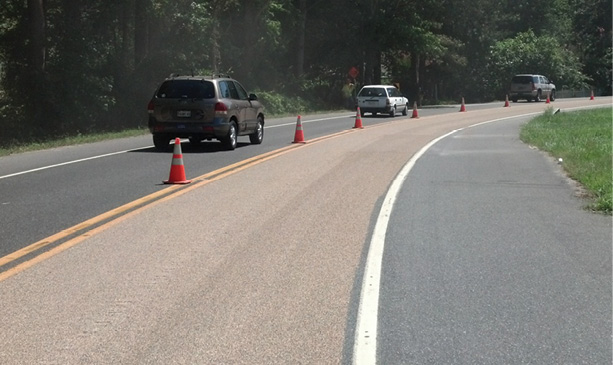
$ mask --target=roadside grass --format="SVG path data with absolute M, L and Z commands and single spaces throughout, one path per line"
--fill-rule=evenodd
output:
M 21 143 L 16 141 L 0 147 L 0 156 L 26 152 L 66 146 L 91 143 L 120 138 L 139 136 L 150 133 L 147 128 L 138 128 L 115 132 L 81 134 L 54 139 L 44 140 L 44 141 Z
M 588 209 L 610 215 L 613 209 L 612 139 L 613 119 L 613 108 L 606 108 L 575 112 L 554 114 L 550 107 L 544 114 L 534 119 L 522 127 L 520 137 L 522 141 L 549 153 L 553 158 L 562 158 L 562 165 L 569 177 L 578 182 L 586 189 L 590 199 Z

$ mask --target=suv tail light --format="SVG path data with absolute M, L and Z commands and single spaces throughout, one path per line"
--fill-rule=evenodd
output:
M 148 104 L 148 108 L 147 106 L 148 112 L 149 114 L 153 114 L 154 110 L 154 105 L 152 101 L 151 100 Z
M 227 114 L 228 109 L 226 105 L 225 104 L 221 102 L 216 102 L 214 110 L 215 110 L 215 114 L 223 114 L 223 115 Z

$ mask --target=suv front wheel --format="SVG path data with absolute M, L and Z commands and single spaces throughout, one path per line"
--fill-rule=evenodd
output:
M 253 144 L 261 144 L 263 140 L 263 138 L 264 130 L 262 117 L 258 117 L 257 122 L 256 130 L 251 134 L 249 135 L 250 141 Z

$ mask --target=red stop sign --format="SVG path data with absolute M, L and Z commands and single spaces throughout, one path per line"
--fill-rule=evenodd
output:
M 355 79 L 358 76 L 359 72 L 356 67 L 351 67 L 348 73 L 351 77 Z

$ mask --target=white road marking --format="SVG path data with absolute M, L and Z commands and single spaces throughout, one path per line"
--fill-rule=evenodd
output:
M 348 118 L 355 117 L 355 115 L 351 115 L 347 116 L 337 116 L 333 117 L 316 119 L 308 120 L 301 120 L 302 125 L 303 124 L 315 122 L 322 121 L 337 119 Z M 297 123 L 295 122 L 290 122 L 292 123 L 287 123 L 275 125 L 267 126 L 264 128 L 273 128 L 287 126 L 294 125 Z
M 474 124 L 467 127 L 454 130 L 433 140 L 426 145 L 411 158 L 394 179 L 385 197 L 373 231 L 365 266 L 356 323 L 353 354 L 353 365 L 376 365 L 378 312 L 382 259 L 387 229 L 392 210 L 398 194 L 405 180 L 419 158 L 437 142 L 459 131 L 477 126 L 500 121 L 525 117 L 541 114 L 543 112 L 535 112 L 526 114 L 496 119 Z
M 376 364 L 378 308 L 382 258 L 388 224 L 396 198 L 406 178 L 418 159 L 432 146 L 440 140 L 463 129 L 456 129 L 431 141 L 411 158 L 394 179 L 384 199 L 373 233 L 366 262 L 358 311 L 353 356 L 353 365 Z
M 10 174 L 2 176 L 0 176 L 0 180 L 3 179 L 26 174 L 39 171 L 53 168 L 77 163 L 111 156 L 125 153 L 137 150 L 149 148 L 154 146 L 146 146 L 133 149 L 115 152 L 81 159 L 74 160 L 56 164 L 41 167 L 33 169 Z M 348 116 L 337 116 L 339 117 L 322 118 L 318 119 L 314 119 L 306 121 L 301 121 L 303 124 L 308 123 L 335 119 L 348 118 Z M 295 122 L 291 123 L 281 124 L 279 125 L 267 126 L 266 129 L 291 125 L 295 125 Z M 172 141 L 171 144 L 175 144 Z
M 95 156 L 90 157 L 81 159 L 74 160 L 56 164 L 45 166 L 38 168 L 33 169 L 19 172 L 2 176 L 0 176 L 0 179 L 2 179 L 16 176 L 34 172 L 53 168 L 68 165 L 95 159 L 116 155 L 121 154 L 140 149 L 143 148 L 138 148 L 136 149 L 126 150 Z M 143 147 L 146 148 L 148 147 Z

